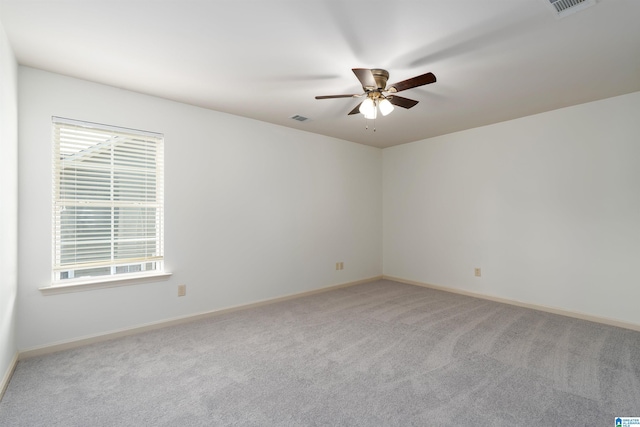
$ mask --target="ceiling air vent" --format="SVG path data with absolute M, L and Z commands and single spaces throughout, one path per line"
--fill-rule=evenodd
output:
M 561 18 L 579 11 L 591 6 L 595 5 L 596 0 L 544 0 L 549 2 L 552 7 L 557 17 Z
M 304 122 L 308 120 L 309 120 L 309 118 L 299 115 L 294 115 L 289 118 L 300 122 Z

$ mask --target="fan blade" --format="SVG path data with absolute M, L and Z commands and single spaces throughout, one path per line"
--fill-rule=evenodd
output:
M 407 109 L 411 108 L 416 105 L 419 101 L 397 96 L 393 95 L 395 96 L 388 96 L 387 99 L 393 104 Z
M 341 95 L 330 95 L 320 96 L 316 96 L 315 99 L 324 99 L 343 98 L 349 98 L 362 96 L 359 94 L 343 94 Z
M 359 113 L 359 109 L 362 103 L 362 102 L 358 104 L 353 110 L 348 113 L 348 115 L 352 115 L 357 114 Z
M 430 72 L 425 74 L 396 83 L 389 86 L 388 91 L 393 93 L 394 92 L 398 92 L 420 86 L 436 82 L 436 76 Z
M 358 68 L 351 69 L 352 70 L 360 82 L 361 82 L 362 86 L 365 90 L 370 89 L 377 89 L 377 85 L 375 80 L 373 74 L 370 69 Z

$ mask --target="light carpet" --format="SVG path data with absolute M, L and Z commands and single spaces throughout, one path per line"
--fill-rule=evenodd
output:
M 640 332 L 633 331 L 441 291 L 382 280 L 236 312 L 70 350 L 20 361 L 0 406 L 0 426 L 10 426 L 372 426 L 613 426 L 615 416 L 640 416 Z

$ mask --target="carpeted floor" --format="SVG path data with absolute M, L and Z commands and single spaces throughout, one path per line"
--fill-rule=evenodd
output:
M 378 281 L 224 315 L 19 362 L 0 407 L 0 426 L 317 426 L 613 426 L 615 416 L 640 416 L 640 332 L 627 330 L 440 291 L 386 281 Z

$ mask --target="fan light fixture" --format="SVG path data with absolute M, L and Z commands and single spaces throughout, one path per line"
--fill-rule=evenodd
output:
M 371 98 L 366 98 L 361 104 L 359 111 L 364 115 L 366 119 L 375 119 L 377 116 L 377 110 L 375 101 Z
M 379 102 L 379 107 L 380 111 L 383 116 L 387 116 L 389 114 L 394 110 L 394 106 L 392 104 L 389 100 L 385 98 Z
M 374 119 L 377 117 L 377 113 L 378 107 L 382 116 L 386 116 L 391 113 L 394 109 L 394 107 L 388 99 L 377 100 L 370 97 L 362 102 L 359 108 L 359 112 L 364 115 L 366 119 Z

